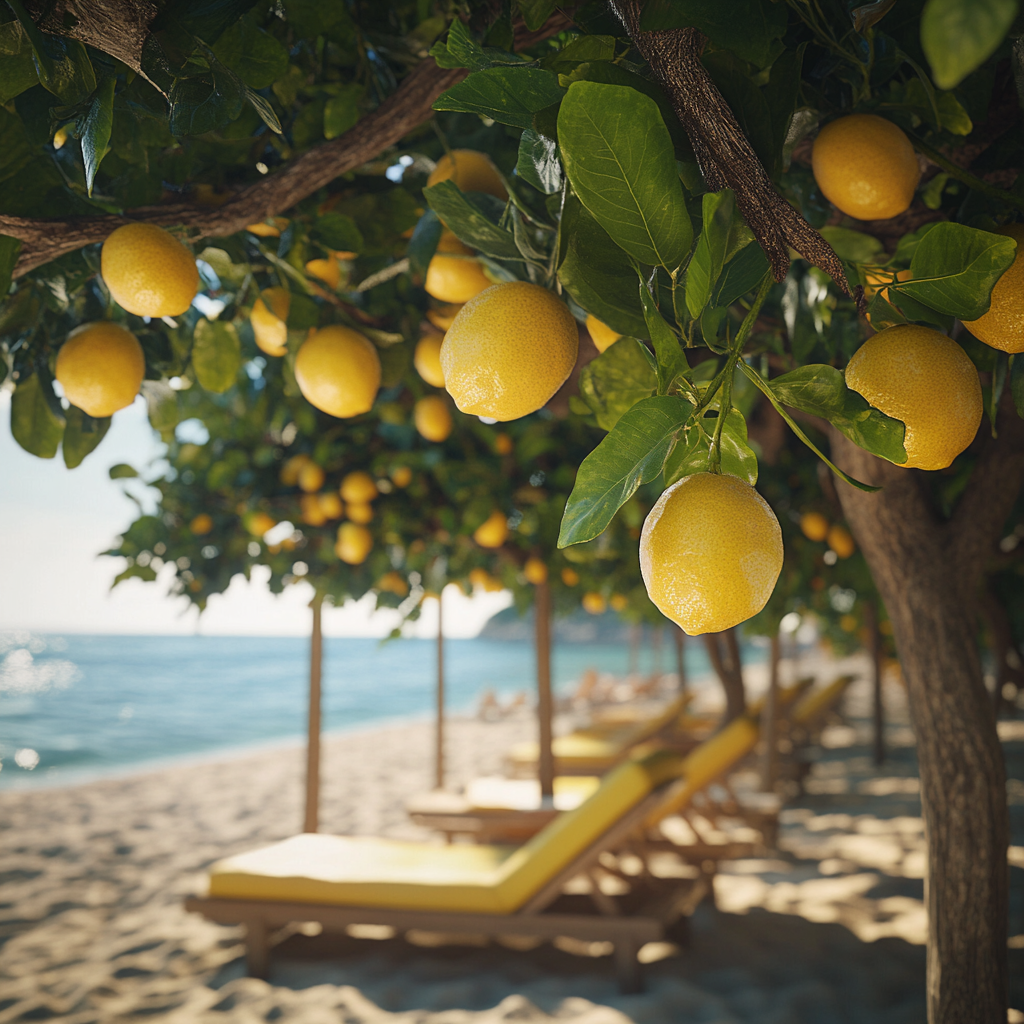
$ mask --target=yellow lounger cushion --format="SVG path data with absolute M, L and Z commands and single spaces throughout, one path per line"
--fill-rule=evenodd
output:
M 480 777 L 470 781 L 466 788 L 465 798 L 472 811 L 508 810 L 513 811 L 534 811 L 541 807 L 540 783 L 535 779 L 512 779 L 501 777 Z M 577 807 L 597 790 L 601 780 L 594 776 L 556 776 L 553 782 L 553 805 L 556 810 L 563 811 L 571 810 Z
M 305 834 L 218 862 L 210 870 L 210 896 L 216 898 L 254 899 L 460 912 L 511 913 L 519 909 L 658 785 L 678 775 L 681 760 L 661 750 L 639 760 L 628 761 L 609 774 L 591 797 L 574 810 L 562 814 L 524 846 L 514 850 L 506 847 L 457 845 L 443 846 L 378 839 Z

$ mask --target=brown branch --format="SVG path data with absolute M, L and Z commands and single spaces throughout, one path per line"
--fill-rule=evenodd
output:
M 680 121 L 687 132 L 708 188 L 715 191 L 728 187 L 735 191 L 737 204 L 768 257 L 776 281 L 783 280 L 791 263 L 789 252 L 791 248 L 832 277 L 846 295 L 850 293 L 841 262 L 823 237 L 778 193 L 728 105 L 699 59 L 707 38 L 694 28 L 645 32 L 640 30 L 641 0 L 616 0 L 611 4 L 660 83 L 665 89 Z

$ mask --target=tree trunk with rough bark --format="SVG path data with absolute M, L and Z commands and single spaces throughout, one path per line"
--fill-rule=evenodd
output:
M 739 649 L 734 630 L 730 629 L 719 633 L 704 634 L 705 645 L 712 665 L 722 685 L 726 698 L 726 709 L 722 724 L 727 724 L 746 712 L 746 698 Z

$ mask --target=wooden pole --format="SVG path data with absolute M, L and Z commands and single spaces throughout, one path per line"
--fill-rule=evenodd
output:
M 542 800 L 553 799 L 554 763 L 552 745 L 552 729 L 553 707 L 551 680 L 551 602 L 549 585 L 545 582 L 536 586 L 535 597 L 535 638 L 537 670 L 539 747 L 538 758 L 538 776 Z
M 685 659 L 685 646 L 686 634 L 681 628 L 677 628 L 673 631 L 676 653 L 678 688 L 680 693 L 685 692 L 687 685 L 687 679 Z
M 303 832 L 318 832 L 319 819 L 321 712 L 322 637 L 321 615 L 324 595 L 316 594 L 310 604 L 312 612 L 312 625 L 310 649 L 309 696 L 305 809 Z
M 873 757 L 875 766 L 883 765 L 885 758 L 885 741 L 884 732 L 885 728 L 882 686 L 883 649 L 877 605 L 872 601 L 867 601 L 865 611 L 869 633 L 870 651 L 872 666 L 873 714 Z
M 435 786 L 439 790 L 444 789 L 445 775 L 444 749 L 445 697 L 443 611 L 442 593 L 440 590 L 437 595 L 438 605 L 437 658 L 437 697 L 436 722 Z
M 763 744 L 761 763 L 761 790 L 766 793 L 774 790 L 778 741 L 777 732 L 777 717 L 779 677 L 779 670 L 781 655 L 781 643 L 779 631 L 777 629 L 770 639 L 770 670 L 768 690 L 762 712 L 761 732 Z

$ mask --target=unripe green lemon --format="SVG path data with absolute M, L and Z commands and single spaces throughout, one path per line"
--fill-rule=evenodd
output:
M 651 601 L 690 636 L 725 630 L 755 615 L 765 606 L 776 584 L 783 563 L 783 545 L 780 524 L 766 501 L 746 482 L 730 475 L 699 473 L 681 479 L 664 491 L 645 521 L 640 539 L 640 561 L 643 578 Z
M 181 315 L 189 308 L 199 288 L 199 276 L 194 257 L 174 236 L 156 225 L 145 223 L 131 223 L 116 229 L 104 242 L 101 253 L 101 275 L 116 302 L 128 312 L 141 316 L 160 317 Z
M 520 418 L 543 407 L 565 382 L 576 363 L 579 336 L 576 322 L 564 303 L 551 292 L 535 284 L 519 281 L 494 285 L 466 303 L 446 333 L 440 354 L 445 386 L 462 412 L 504 421 Z
M 139 341 L 123 327 L 108 320 L 80 326 L 72 331 L 58 353 L 55 370 L 56 379 L 60 383 L 69 402 L 93 417 L 104 418 L 131 404 L 138 393 L 145 373 L 145 358 Z
M 295 360 L 295 377 L 303 396 L 318 409 L 338 418 L 348 418 L 367 412 L 372 408 L 381 379 L 381 365 L 375 346 L 359 332 L 343 326 L 331 325 L 315 332 L 300 347 Z

